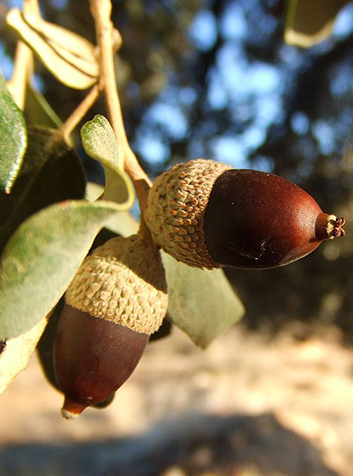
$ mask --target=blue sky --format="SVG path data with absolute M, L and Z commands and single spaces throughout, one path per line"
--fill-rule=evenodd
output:
M 212 71 L 209 79 L 208 100 L 211 107 L 215 110 L 224 108 L 231 104 L 234 108 L 232 113 L 235 120 L 251 115 L 251 124 L 242 134 L 226 131 L 220 136 L 216 136 L 211 140 L 213 158 L 229 163 L 235 167 L 242 168 L 249 166 L 248 157 L 250 153 L 263 143 L 268 127 L 282 119 L 282 101 L 286 85 L 286 78 L 289 72 L 310 53 L 284 44 L 280 53 L 282 61 L 278 64 L 272 65 L 256 61 L 249 62 L 244 52 L 243 40 L 247 36 L 248 28 L 245 11 L 257 2 L 252 0 L 247 2 L 233 1 L 222 15 L 220 32 L 225 42 L 218 54 L 216 67 Z M 145 121 L 153 128 L 153 124 L 159 125 L 172 139 L 183 135 L 188 128 L 187 114 L 183 113 L 182 101 L 177 96 L 173 87 L 167 87 L 152 109 L 146 114 Z M 189 37 L 196 47 L 203 51 L 213 47 L 217 37 L 217 24 L 211 10 L 203 9 L 196 16 L 189 30 Z M 151 133 L 151 127 L 142 128 L 138 144 L 139 152 L 148 160 L 156 164 L 163 162 L 170 154 L 168 142 L 163 142 L 157 133 Z M 334 28 L 332 39 L 312 49 L 313 53 L 330 48 L 333 41 L 342 39 L 352 32 L 353 26 L 353 5 L 348 5 L 337 18 Z M 329 154 L 334 150 L 335 144 L 331 124 L 321 120 L 312 125 L 312 132 L 318 142 L 322 153 Z M 291 127 L 296 134 L 304 134 L 308 131 L 309 123 L 305 114 L 298 113 L 292 119 Z M 347 75 L 343 73 L 332 79 L 333 87 L 337 90 L 349 87 L 346 80 Z M 260 157 L 256 164 L 257 167 L 266 171 L 271 169 L 271 162 Z M 271 30 L 274 26 L 268 18 L 265 29 Z M 197 144 L 191 144 L 191 153 L 198 150 Z M 192 90 L 187 95 L 192 103 Z
M 230 106 L 232 116 L 235 122 L 243 122 L 248 124 L 242 133 L 226 129 L 222 134 L 215 134 L 210 123 L 205 133 L 209 136 L 212 158 L 226 162 L 237 168 L 249 167 L 248 156 L 265 140 L 268 127 L 281 120 L 283 105 L 283 96 L 286 86 L 286 79 L 293 66 L 304 60 L 308 52 L 283 44 L 280 53 L 281 61 L 275 65 L 257 61 L 249 61 L 244 49 L 244 40 L 248 35 L 249 27 L 246 13 L 257 4 L 257 0 L 234 0 L 223 13 L 220 22 L 220 33 L 224 42 L 218 53 L 215 66 L 210 73 L 208 80 L 207 100 L 211 109 L 217 111 Z M 171 81 L 144 115 L 134 146 L 139 154 L 155 168 L 161 167 L 170 155 L 170 141 L 178 140 L 190 135 L 188 118 L 196 97 L 196 91 L 191 87 L 180 87 Z M 205 51 L 213 47 L 217 37 L 217 23 L 212 11 L 204 7 L 195 17 L 188 31 L 189 40 L 200 50 Z M 329 154 L 335 149 L 335 140 L 330 123 L 322 120 L 310 125 L 306 116 L 299 112 L 291 120 L 292 130 L 298 135 L 305 134 L 310 126 L 322 153 Z M 342 39 L 352 32 L 353 24 L 353 5 L 348 5 L 341 13 L 336 22 L 332 39 L 316 47 L 316 51 L 330 47 L 333 41 Z M 331 83 L 332 91 L 336 94 L 343 94 L 347 88 L 353 88 L 346 80 L 348 71 L 336 71 Z M 0 44 L 0 64 L 5 78 L 9 78 L 12 68 L 12 61 L 4 53 L 4 47 Z M 194 158 L 203 152 L 202 138 L 191 137 L 188 160 Z M 259 24 L 259 31 L 271 33 L 276 22 L 267 16 L 266 24 Z M 259 157 L 256 166 L 261 169 L 269 171 L 272 165 L 270 160 Z M 20 6 L 22 2 L 18 0 L 11 0 L 6 3 L 10 6 Z M 55 5 L 59 8 L 65 6 L 67 0 L 55 0 Z M 133 86 L 129 93 L 133 94 Z

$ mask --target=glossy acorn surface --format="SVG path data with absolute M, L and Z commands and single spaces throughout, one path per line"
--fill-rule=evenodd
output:
M 284 266 L 309 254 L 325 239 L 343 235 L 344 219 L 323 213 L 316 201 L 305 191 L 282 177 L 260 171 L 231 169 L 224 172 L 215 180 L 204 215 L 204 235 L 207 248 L 214 261 L 224 266 L 258 269 Z
M 78 310 L 66 304 L 60 317 L 54 344 L 54 366 L 57 382 L 65 397 L 62 413 L 65 418 L 71 419 L 77 416 L 88 406 L 98 404 L 111 397 L 114 393 L 131 375 L 138 363 L 149 340 L 149 334 L 140 333 L 120 324 L 102 319 L 93 317 L 89 314 Z

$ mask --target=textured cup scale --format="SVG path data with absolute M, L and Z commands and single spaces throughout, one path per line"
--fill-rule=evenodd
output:
M 225 171 L 232 168 L 228 165 L 204 159 L 197 159 L 182 164 L 178 164 L 158 177 L 149 193 L 145 218 L 155 242 L 176 259 L 192 266 L 210 269 L 220 267 L 212 258 L 206 246 L 204 236 L 204 215 L 215 180 Z
M 158 330 L 165 316 L 168 302 L 165 275 L 159 252 L 137 234 L 127 238 L 118 237 L 110 240 L 86 258 L 70 285 L 65 295 L 66 303 L 75 308 L 88 313 L 92 316 L 120 324 L 138 332 L 145 333 L 149 335 Z

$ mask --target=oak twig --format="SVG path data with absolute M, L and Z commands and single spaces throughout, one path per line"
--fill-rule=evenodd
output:
M 119 156 L 122 164 L 134 184 L 139 202 L 141 213 L 141 223 L 143 226 L 143 215 L 148 193 L 151 186 L 151 182 L 147 175 L 140 165 L 136 157 L 129 144 L 127 137 L 123 120 L 120 101 L 117 89 L 114 62 L 114 51 L 116 48 L 116 32 L 111 21 L 111 4 L 110 0 L 90 0 L 91 11 L 95 22 L 96 30 L 97 42 L 99 50 L 99 63 L 101 87 L 104 92 L 106 105 L 109 119 L 116 136 L 118 144 Z
M 61 126 L 58 130 L 58 133 L 69 143 L 71 133 L 82 119 L 98 98 L 101 92 L 100 88 L 98 84 L 97 84 L 92 87 L 90 91 L 83 100 L 68 118 Z

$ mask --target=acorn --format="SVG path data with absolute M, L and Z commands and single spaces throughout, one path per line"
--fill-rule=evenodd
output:
M 225 266 L 253 269 L 272 268 L 287 265 L 311 253 L 324 240 L 344 236 L 345 219 L 324 213 L 314 199 L 300 187 L 279 176 L 259 171 L 240 169 L 233 169 L 228 165 L 204 159 L 199 159 L 176 165 L 158 177 L 149 193 L 145 215 L 146 222 L 156 243 L 176 259 L 194 267 L 209 269 Z
M 150 335 L 159 329 L 167 312 L 167 289 L 164 270 L 158 249 L 141 235 L 134 235 L 127 238 L 114 238 L 96 249 L 85 259 L 70 285 L 65 295 L 66 303 L 60 317 L 55 338 L 53 355 L 55 375 L 59 386 L 65 397 L 62 413 L 64 418 L 72 419 L 80 415 L 84 409 L 91 405 L 96 405 L 109 399 L 114 393 L 131 375 L 138 363 L 149 340 Z

